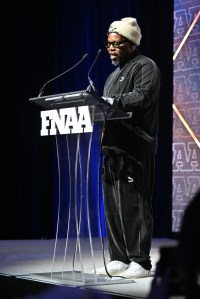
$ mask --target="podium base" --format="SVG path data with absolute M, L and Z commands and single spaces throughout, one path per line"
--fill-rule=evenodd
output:
M 108 276 L 98 275 L 86 273 L 82 273 L 81 271 L 67 271 L 63 272 L 56 272 L 50 273 L 52 272 L 44 273 L 35 273 L 27 275 L 21 275 L 16 277 L 18 278 L 25 279 L 35 281 L 57 285 L 70 286 L 86 286 L 107 285 L 120 284 L 135 283 L 135 281 L 134 280 L 117 277 L 113 277 L 111 278 Z

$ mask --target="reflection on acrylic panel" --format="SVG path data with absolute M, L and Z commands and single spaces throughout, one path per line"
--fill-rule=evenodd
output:
M 184 0 L 175 0 L 174 5 L 174 73 L 173 90 L 174 88 L 173 101 L 173 162 L 173 179 L 172 177 L 173 188 L 172 228 L 172 232 L 179 232 L 183 215 L 186 207 L 196 192 L 200 187 L 200 4 L 199 0 L 188 1 Z

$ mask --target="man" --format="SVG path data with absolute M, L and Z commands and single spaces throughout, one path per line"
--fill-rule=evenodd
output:
M 153 219 L 152 212 L 152 196 L 154 184 L 155 160 L 157 145 L 158 115 L 158 103 L 160 83 L 160 72 L 155 62 L 143 55 L 141 55 L 137 49 L 140 43 L 141 37 L 141 32 L 139 27 L 135 18 L 128 17 L 114 22 L 110 25 L 108 32 L 107 39 L 105 45 L 113 65 L 118 66 L 108 77 L 104 87 L 103 98 L 113 105 L 124 111 L 133 113 L 131 117 L 126 119 L 110 120 L 106 121 L 104 134 L 102 144 L 104 152 L 103 179 L 105 214 L 110 260 L 106 267 L 98 268 L 95 273 L 102 275 L 121 276 L 127 278 L 136 278 L 149 276 L 151 268 L 150 251 L 151 247 Z

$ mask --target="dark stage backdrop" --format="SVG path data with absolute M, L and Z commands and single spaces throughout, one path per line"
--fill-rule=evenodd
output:
M 173 66 L 172 60 L 173 52 L 173 1 L 112 0 L 108 1 L 98 0 L 80 0 L 66 1 L 62 0 L 40 1 L 28 1 L 20 1 L 20 8 L 17 1 L 1 5 L 1 127 L 1 180 L 0 239 L 54 238 L 55 234 L 58 200 L 57 160 L 56 155 L 55 136 L 40 137 L 40 107 L 30 103 L 29 98 L 38 96 L 39 90 L 44 83 L 71 67 L 87 52 L 88 56 L 77 68 L 46 86 L 45 94 L 50 94 L 74 91 L 84 89 L 88 86 L 87 73 L 97 54 L 99 48 L 103 48 L 102 52 L 95 66 L 90 75 L 96 87 L 101 95 L 106 77 L 114 69 L 101 42 L 106 39 L 107 30 L 111 22 L 126 16 L 136 17 L 142 32 L 141 51 L 157 62 L 162 74 L 162 84 L 160 100 L 160 114 L 159 147 L 157 157 L 157 170 L 155 190 L 153 199 L 154 217 L 154 237 L 169 237 L 171 233 L 171 203 L 172 159 L 171 149 L 172 141 L 172 100 Z M 94 236 L 98 236 L 99 232 L 96 222 L 92 232 Z M 94 158 L 98 147 L 98 137 L 93 149 L 92 155 Z M 97 201 L 93 207 L 94 219 L 97 212 Z M 95 176 L 93 186 L 97 185 Z

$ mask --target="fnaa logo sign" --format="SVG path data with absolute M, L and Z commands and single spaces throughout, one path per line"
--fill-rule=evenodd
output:
M 80 107 L 75 107 L 65 108 L 57 110 L 51 110 L 41 111 L 41 128 L 40 135 L 43 136 L 51 135 L 66 134 L 73 134 L 82 133 L 93 132 L 93 127 L 91 123 L 89 108 L 88 106 L 78 106 Z

